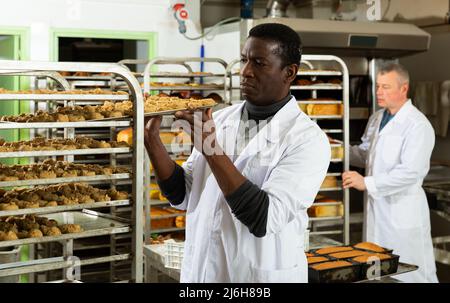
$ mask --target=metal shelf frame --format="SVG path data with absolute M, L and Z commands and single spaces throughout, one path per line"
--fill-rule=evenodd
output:
M 66 130 L 75 127 L 107 127 L 112 128 L 133 125 L 133 148 L 118 148 L 91 150 L 19 152 L 10 154 L 6 153 L 0 153 L 0 157 L 4 158 L 5 154 L 12 157 L 32 157 L 56 155 L 105 153 L 110 154 L 117 152 L 132 152 L 132 174 L 128 177 L 132 179 L 131 208 L 131 216 L 129 222 L 119 224 L 120 221 L 110 219 L 112 226 L 86 231 L 76 234 L 65 234 L 58 236 L 51 236 L 40 238 L 30 238 L 11 241 L 0 241 L 0 247 L 14 245 L 23 245 L 33 243 L 62 242 L 63 246 L 63 258 L 73 255 L 73 239 L 131 232 L 132 244 L 130 253 L 122 255 L 81 260 L 81 265 L 93 264 L 118 260 L 131 259 L 132 282 L 143 282 L 143 214 L 143 169 L 142 164 L 144 160 L 143 134 L 141 126 L 144 122 L 144 102 L 140 84 L 129 70 L 117 64 L 103 63 L 55 62 L 19 61 L 0 60 L 0 76 L 9 76 L 16 74 L 23 76 L 40 76 L 53 78 L 56 82 L 63 83 L 63 89 L 68 90 L 67 83 L 56 71 L 100 73 L 104 72 L 122 78 L 128 88 L 128 94 L 122 95 L 110 95 L 102 94 L 98 95 L 52 94 L 0 94 L 0 100 L 61 101 L 71 102 L 75 101 L 110 100 L 131 100 L 135 109 L 131 121 L 85 122 L 75 123 L 0 123 L 0 129 L 47 129 L 62 128 Z M 66 210 L 106 207 L 113 208 L 118 205 L 130 205 L 129 200 L 91 203 L 87 204 L 18 210 L 17 212 L 44 213 L 50 213 L 49 218 Z M 18 268 L 10 268 L 0 272 L 0 276 L 4 276 L 32 272 L 38 272 L 60 268 L 65 270 L 68 266 L 55 261 L 45 264 L 32 265 L 25 269 L 17 263 Z M 99 176 L 96 181 L 106 181 L 113 182 L 116 178 Z M 29 181 L 36 183 L 30 185 L 44 184 L 46 179 Z M 54 184 L 62 180 L 54 179 L 45 184 Z M 111 160 L 111 165 L 115 165 L 115 158 Z M 8 214 L 15 213 L 9 210 Z M 81 212 L 70 212 L 76 214 Z
M 336 101 L 315 101 L 301 100 L 298 104 L 342 104 L 343 108 L 343 115 L 309 116 L 314 120 L 337 120 L 342 121 L 342 127 L 338 129 L 324 129 L 324 132 L 331 134 L 336 133 L 342 134 L 343 138 L 342 144 L 329 144 L 332 146 L 344 146 L 344 159 L 331 159 L 330 163 L 342 163 L 342 167 L 343 171 L 338 173 L 328 173 L 327 176 L 334 176 L 338 177 L 344 171 L 348 171 L 350 166 L 349 148 L 349 71 L 344 61 L 339 57 L 328 55 L 302 55 L 302 63 L 312 70 L 303 70 L 299 71 L 298 76 L 311 76 L 315 81 L 317 76 L 333 76 L 338 77 L 343 80 L 341 84 L 330 84 L 328 83 L 316 85 L 302 86 L 291 86 L 291 90 L 310 90 L 312 94 L 313 98 L 317 98 L 317 91 L 324 90 L 336 90 L 343 95 Z M 342 202 L 337 202 L 336 205 L 343 203 L 344 207 L 344 214 L 342 217 L 310 218 L 310 223 L 311 227 L 310 236 L 341 235 L 343 244 L 348 245 L 350 241 L 350 212 L 350 196 L 349 189 L 337 188 L 323 188 L 318 191 L 323 192 L 332 191 L 340 194 L 342 198 Z M 314 222 L 321 222 L 323 221 L 338 221 L 343 228 L 339 230 L 315 231 Z M 314 70 L 315 62 L 319 63 L 332 64 L 336 70 Z M 322 204 L 327 205 L 332 205 L 330 202 Z M 313 205 L 322 205 L 314 203 Z

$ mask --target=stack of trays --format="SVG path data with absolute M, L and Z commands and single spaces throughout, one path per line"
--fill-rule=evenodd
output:
M 392 254 L 392 250 L 381 247 L 373 243 L 365 242 L 350 246 L 328 247 L 309 251 L 307 254 L 309 283 L 347 283 L 359 281 L 395 273 L 398 270 L 399 256 Z

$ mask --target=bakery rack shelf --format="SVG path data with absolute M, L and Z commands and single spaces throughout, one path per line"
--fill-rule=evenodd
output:
M 341 76 L 344 74 L 340 71 L 336 71 L 330 70 L 329 71 L 325 70 L 301 70 L 296 74 L 299 76 Z
M 72 256 L 74 240 L 102 236 L 114 238 L 114 235 L 125 235 L 130 238 L 132 244 L 126 254 L 118 255 L 111 254 L 104 257 L 88 258 L 81 261 L 81 265 L 127 260 L 131 262 L 129 267 L 131 282 L 142 282 L 143 276 L 143 216 L 143 134 L 140 126 L 144 121 L 144 102 L 140 84 L 129 70 L 117 64 L 103 63 L 51 62 L 18 61 L 0 60 L 0 76 L 10 76 L 15 73 L 21 76 L 46 77 L 56 80 L 63 90 L 56 93 L 39 94 L 32 90 L 30 94 L 19 92 L 10 92 L 0 95 L 0 101 L 7 100 L 45 101 L 47 105 L 60 104 L 70 104 L 86 102 L 120 101 L 131 100 L 134 109 L 133 116 L 118 120 L 42 123 L 14 123 L 1 121 L 0 129 L 31 129 L 45 131 L 48 138 L 53 138 L 54 134 L 68 138 L 73 138 L 75 128 L 87 129 L 108 128 L 112 137 L 117 128 L 133 126 L 133 148 L 125 147 L 98 148 L 67 150 L 0 152 L 0 158 L 5 158 L 63 156 L 73 163 L 73 156 L 85 156 L 102 154 L 109 155 L 108 165 L 116 166 L 116 155 L 120 153 L 130 153 L 131 174 L 123 174 L 87 176 L 47 179 L 0 181 L 0 187 L 16 187 L 55 184 L 66 182 L 98 182 L 113 187 L 123 181 L 131 181 L 129 200 L 120 200 L 82 204 L 0 211 L 0 216 L 35 214 L 46 214 L 45 217 L 56 220 L 60 224 L 78 224 L 83 228 L 81 232 L 60 234 L 61 235 L 0 241 L 0 247 L 27 245 L 34 251 L 35 247 L 42 251 L 42 245 L 54 242 L 62 244 L 62 254 L 65 259 Z M 106 73 L 111 75 L 98 80 L 110 81 L 110 79 L 121 78 L 128 88 L 127 93 L 81 94 L 70 92 L 69 82 L 56 71 L 69 72 Z M 11 268 L 0 271 L 0 275 L 5 276 L 19 273 L 46 271 L 58 268 L 64 269 L 69 266 L 50 261 L 50 263 L 27 266 L 19 264 L 11 264 Z M 87 210 L 90 208 L 102 211 L 122 208 L 122 206 L 132 210 L 122 215 L 129 220 Z M 53 132 L 54 129 L 64 129 L 64 132 Z M 111 244 L 111 251 L 115 251 L 115 245 Z M 36 258 L 43 258 L 42 254 L 38 253 Z M 42 259 L 32 260 L 39 263 Z M 68 78 L 72 81 L 80 79 Z
M 46 271 L 69 268 L 74 266 L 74 261 L 70 259 L 65 260 L 61 257 L 57 258 L 52 258 L 35 260 L 28 262 L 19 262 L 13 265 L 16 267 L 10 267 L 0 268 L 0 277 L 25 274 Z M 83 260 L 76 261 L 80 266 L 104 263 L 116 261 L 126 260 L 130 258 L 130 254 L 121 254 L 117 255 L 113 255 L 106 257 L 94 258 Z M 42 262 L 35 262 L 40 261 Z
M 168 205 L 169 203 L 169 201 L 165 200 L 167 201 L 162 200 L 150 199 L 149 201 L 149 205 L 152 206 L 164 205 Z
M 93 95 L 87 94 L 0 94 L 0 100 L 58 100 L 62 100 L 87 101 L 96 100 L 101 101 L 105 100 L 124 101 L 131 99 L 128 94 L 122 95 L 115 95 L 101 94 L 97 95 L 91 94 Z
M 205 91 L 209 90 L 212 91 L 222 90 L 224 89 L 224 85 L 216 85 L 212 86 L 208 85 L 188 86 L 163 86 L 151 85 L 149 90 L 168 91 L 184 91 L 188 90 L 191 91 L 196 91 L 200 90 Z
M 341 129 L 322 129 L 325 133 L 336 134 L 344 133 L 343 132 L 343 130 Z
M 342 109 L 342 114 L 338 115 L 334 114 L 328 115 L 324 114 L 320 115 L 309 115 L 310 118 L 320 125 L 328 125 L 322 130 L 328 135 L 336 134 L 342 137 L 341 142 L 331 142 L 330 146 L 333 148 L 340 147 L 344 149 L 343 157 L 333 158 L 329 162 L 333 164 L 333 172 L 328 172 L 327 177 L 332 177 L 339 178 L 343 171 L 349 170 L 349 75 L 347 67 L 343 60 L 339 57 L 326 55 L 302 55 L 302 65 L 308 66 L 306 70 L 302 68 L 298 74 L 299 77 L 309 77 L 310 85 L 295 85 L 291 86 L 292 93 L 301 96 L 298 100 L 298 104 L 312 104 L 319 107 L 322 105 L 330 107 L 334 104 L 340 105 Z M 333 236 L 333 240 L 337 236 L 342 237 L 342 243 L 349 244 L 349 190 L 341 188 L 338 181 L 338 186 L 330 188 L 321 188 L 319 191 L 322 196 L 325 192 L 332 197 L 333 202 L 314 203 L 313 206 L 336 206 L 343 205 L 344 209 L 344 215 L 335 217 L 310 217 L 310 241 L 315 241 L 317 246 L 327 246 L 328 236 Z M 318 230 L 321 221 L 337 221 L 335 225 L 339 225 L 339 230 Z M 330 83 L 331 77 L 337 83 Z
M 131 121 L 117 121 L 113 120 L 107 121 L 98 121 L 86 120 L 88 121 L 76 122 L 29 122 L 25 123 L 15 122 L 0 121 L 0 129 L 15 129 L 20 128 L 24 129 L 43 128 L 79 128 L 102 127 L 127 127 L 131 126 Z
M 343 233 L 343 231 L 341 230 L 335 230 L 333 231 L 322 231 L 310 232 L 310 235 L 314 236 L 318 236 L 321 235 L 319 236 L 332 235 L 339 235 Z
M 338 100 L 316 101 L 301 100 L 297 102 L 299 103 L 297 104 L 342 104 L 343 102 Z
M 83 230 L 82 232 L 64 234 L 57 236 L 46 236 L 38 238 L 30 238 L 7 241 L 0 241 L 0 247 L 6 247 L 18 245 L 32 244 L 76 239 L 97 236 L 107 235 L 130 232 L 131 228 L 128 224 L 119 221 L 92 215 L 84 212 L 61 212 L 46 215 L 47 218 L 55 220 L 64 224 L 71 222 L 74 222 L 80 225 Z
M 343 203 L 339 201 L 336 202 L 315 202 L 311 205 L 314 206 L 325 206 L 340 205 Z
M 341 90 L 343 89 L 342 85 L 334 84 L 320 84 L 316 85 L 293 85 L 289 88 L 292 90 Z
M 330 119 L 334 120 L 332 119 L 343 119 L 343 116 L 339 115 L 309 115 L 309 117 L 313 120 L 317 120 L 321 119 L 320 120 Z
M 331 221 L 342 220 L 345 218 L 342 216 L 337 216 L 333 217 L 317 217 L 309 218 L 309 221 L 313 222 L 318 221 Z
M 129 180 L 131 177 L 131 175 L 127 173 L 120 173 L 122 174 L 102 175 L 88 176 L 68 177 L 64 177 L 48 179 L 33 179 L 10 181 L 0 181 L 0 187 L 17 187 L 30 186 L 52 184 L 66 183 L 77 182 L 95 182 L 117 180 Z
M 151 76 L 158 78 L 158 77 L 177 78 L 222 78 L 226 75 L 221 74 L 205 73 L 201 74 L 193 72 L 180 73 L 174 72 L 155 72 L 151 74 L 153 75 Z
M 225 97 L 226 89 L 227 73 L 226 75 L 227 64 L 224 60 L 217 58 L 193 57 L 182 57 L 178 58 L 172 57 L 157 57 L 148 62 L 144 70 L 143 76 L 144 78 L 144 92 L 149 92 L 153 90 L 201 90 L 199 91 L 208 90 L 223 90 Z M 223 84 L 218 85 L 216 84 L 205 84 L 201 83 L 197 86 L 192 87 L 187 85 L 177 86 L 166 86 L 152 85 L 151 78 L 168 78 L 172 77 L 173 72 L 169 72 L 165 75 L 160 71 L 154 71 L 155 67 L 161 65 L 175 65 L 182 66 L 187 69 L 187 74 L 182 76 L 196 74 L 196 76 L 191 78 L 199 77 L 201 79 L 214 77 L 223 79 Z M 208 77 L 201 77 L 202 75 L 194 73 L 191 66 L 192 63 L 205 63 L 218 65 L 223 68 L 223 72 L 215 74 L 208 74 Z
M 177 227 L 172 227 L 174 228 L 157 229 L 151 230 L 151 233 L 162 233 L 169 232 L 182 231 L 186 229 L 183 227 L 179 228 Z
M 8 152 L 0 152 L 0 158 L 7 158 L 28 157 L 32 157 L 55 156 L 78 155 L 83 155 L 106 154 L 128 153 L 132 150 L 126 147 L 124 148 L 98 148 L 86 149 L 64 150 L 60 150 L 38 151 L 30 151 Z
M 69 205 L 65 205 L 50 207 L 28 208 L 21 209 L 15 210 L 8 210 L 0 211 L 0 217 L 7 216 L 16 216 L 30 214 L 47 214 L 59 212 L 79 210 L 100 208 L 116 206 L 121 206 L 130 205 L 130 200 L 114 200 L 112 201 L 99 202 L 91 203 L 77 204 Z
M 339 191 L 344 190 L 341 188 L 343 187 L 332 187 L 328 188 L 322 188 L 318 191 L 321 192 L 337 191 Z

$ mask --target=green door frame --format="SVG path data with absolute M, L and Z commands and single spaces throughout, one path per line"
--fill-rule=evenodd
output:
M 29 28 L 23 27 L 0 27 L 0 35 L 13 36 L 17 36 L 19 41 L 19 53 L 17 57 L 18 60 L 29 60 L 30 56 L 30 47 L 29 43 L 30 39 L 30 32 Z M 17 114 L 29 112 L 30 110 L 29 102 L 17 101 L 11 101 L 15 103 L 15 110 Z M 18 89 L 22 90 L 30 87 L 29 77 L 20 77 L 18 83 Z M 17 135 L 16 133 L 17 140 L 28 140 L 30 134 L 28 129 L 20 129 Z M 23 261 L 29 261 L 29 245 L 22 246 L 20 260 Z M 20 282 L 24 283 L 28 283 L 28 275 L 20 275 Z M 23 164 L 28 164 L 28 158 L 21 158 L 19 159 L 15 159 L 18 163 Z
M 157 33 L 153 32 L 146 32 L 124 31 L 102 30 L 95 30 L 73 29 L 52 28 L 50 31 L 51 42 L 50 53 L 50 60 L 54 61 L 58 61 L 58 55 L 59 51 L 58 38 L 63 37 L 93 38 L 106 39 L 115 39 L 138 40 L 143 40 L 148 42 L 148 59 L 156 58 L 157 52 Z
M 0 29 L 0 35 L 13 36 L 18 37 L 19 45 L 19 52 L 17 55 L 17 60 L 29 60 L 30 56 L 30 47 L 29 43 L 30 39 L 30 29 L 26 27 L 5 27 L 1 26 Z M 28 113 L 30 110 L 30 105 L 28 101 L 10 101 L 14 103 L 14 114 Z M 30 77 L 19 77 L 18 85 L 17 89 L 22 90 L 30 88 Z M 17 134 L 15 140 L 29 140 L 29 130 L 25 129 L 21 129 Z M 27 160 L 21 158 L 20 163 L 23 160 Z

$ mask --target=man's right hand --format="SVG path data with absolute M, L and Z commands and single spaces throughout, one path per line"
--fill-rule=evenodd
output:
M 144 133 L 144 144 L 145 146 L 155 171 L 156 176 L 158 180 L 165 180 L 171 176 L 174 170 L 175 166 L 175 162 L 171 159 L 164 146 L 160 138 L 160 128 L 162 120 L 162 116 L 154 116 L 152 117 L 145 117 L 144 122 L 145 122 Z
M 145 117 L 144 121 L 145 123 L 144 134 L 144 138 L 146 142 L 149 141 L 149 144 L 151 140 L 159 137 L 160 128 L 162 120 L 162 116 L 153 116 L 151 117 Z

